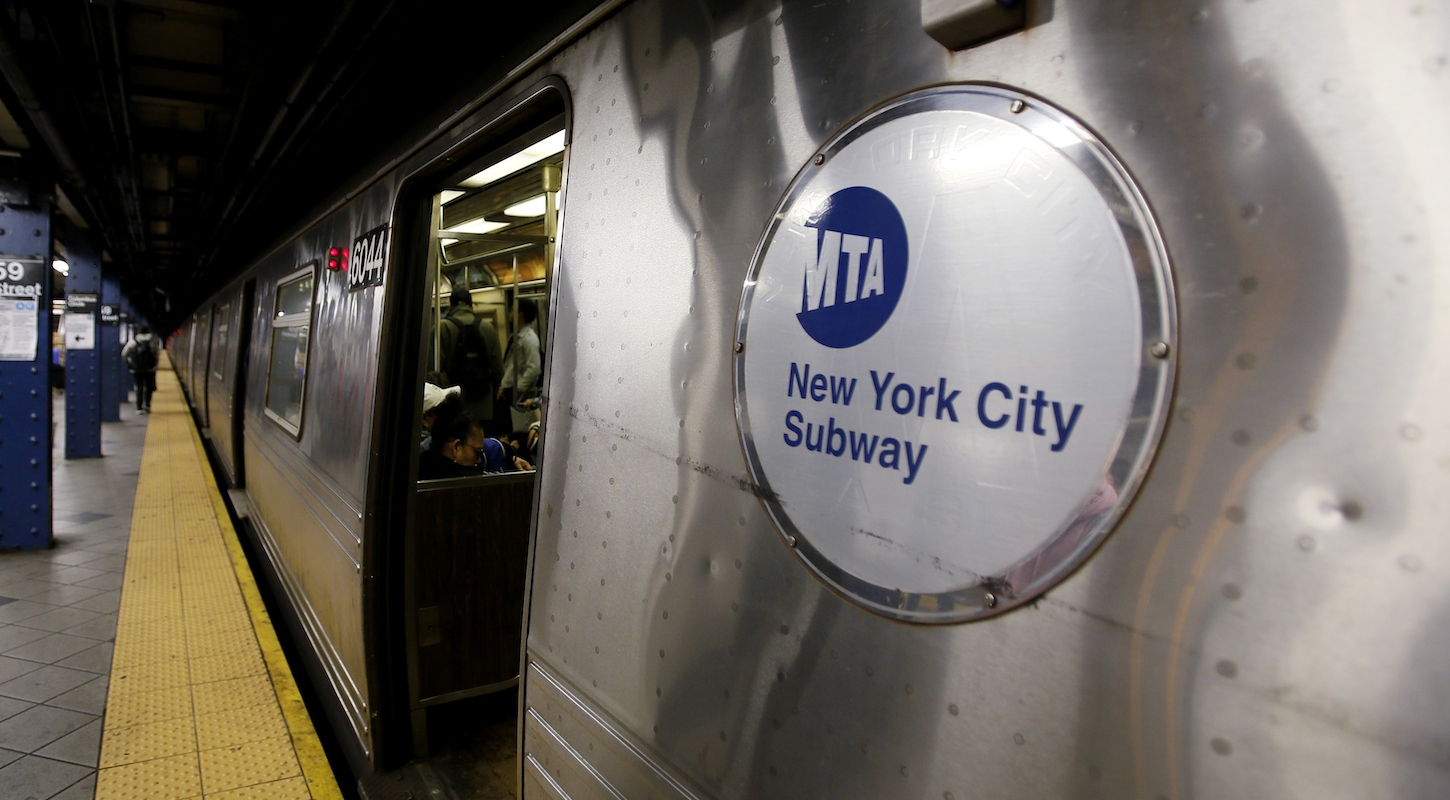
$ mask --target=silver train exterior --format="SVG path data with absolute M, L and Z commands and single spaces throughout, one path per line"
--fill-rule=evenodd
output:
M 521 698 L 521 784 L 526 798 L 1450 797 L 1450 406 L 1450 150 L 1450 5 L 1443 2 L 1029 2 L 1027 29 L 954 52 L 926 34 L 916 2 L 691 3 L 642 0 L 604 6 L 444 128 L 357 183 L 200 310 L 176 340 L 179 370 L 307 630 L 358 763 L 377 765 L 385 738 L 407 726 L 389 707 L 388 632 L 370 594 L 386 572 L 399 512 L 378 507 L 397 430 L 407 427 L 421 366 L 401 286 L 418 279 L 417 217 L 439 166 L 543 93 L 566 106 L 569 136 L 548 348 L 546 438 L 537 494 Z M 1134 501 L 1092 558 L 1035 602 L 983 621 L 912 625 L 859 609 L 816 580 L 784 543 L 752 485 L 735 420 L 733 346 L 742 292 L 756 248 L 787 186 L 832 134 L 878 105 L 923 87 L 976 82 L 1044 99 L 1094 132 L 1133 177 L 1161 231 L 1177 300 L 1176 378 L 1161 439 Z M 269 308 L 278 279 L 385 223 L 392 230 L 383 285 L 348 293 L 342 276 L 319 271 L 304 421 L 296 438 L 262 418 Z M 226 424 L 240 380 L 242 425 Z M 251 348 L 236 336 L 250 317 Z

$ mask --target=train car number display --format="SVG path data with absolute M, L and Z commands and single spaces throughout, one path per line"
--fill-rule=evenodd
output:
M 388 225 L 383 225 L 369 231 L 356 238 L 353 243 L 348 263 L 349 291 L 379 285 L 383 282 L 384 273 Z
M 1173 375 L 1175 315 L 1167 257 L 1146 204 L 1125 170 L 1102 143 L 1067 114 L 1032 97 L 997 87 L 960 85 L 907 94 L 847 126 L 821 147 L 787 190 L 754 257 L 737 322 L 735 381 L 737 419 L 752 478 L 785 542 L 820 579 L 850 600 L 878 613 L 916 622 L 958 622 L 1000 613 L 1045 592 L 1085 559 L 1112 528 L 1142 479 L 1161 432 Z

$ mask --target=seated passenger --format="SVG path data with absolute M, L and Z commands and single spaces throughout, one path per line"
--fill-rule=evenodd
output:
M 538 423 L 534 423 L 529 429 L 516 431 L 500 439 L 510 450 L 509 456 L 514 459 L 520 470 L 537 470 L 537 461 Z
M 493 473 L 519 471 L 530 471 L 534 468 L 528 461 L 518 456 L 517 452 L 512 443 L 507 439 L 495 439 L 491 438 L 486 440 L 484 448 L 484 467 L 486 472 Z
M 450 418 L 463 410 L 459 387 L 455 386 L 444 389 L 432 383 L 425 383 L 423 391 L 423 410 L 420 452 L 428 450 L 432 431 L 438 418 Z
M 461 412 L 446 420 L 435 420 L 433 435 L 428 449 L 421 454 L 419 465 L 419 480 L 472 476 L 483 474 L 484 470 L 479 464 L 486 440 L 482 428 L 476 420 L 466 412 Z

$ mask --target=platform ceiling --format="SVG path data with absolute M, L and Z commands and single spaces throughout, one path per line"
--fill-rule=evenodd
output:
M 527 4 L 361 0 L 217 0 L 0 0 L 0 147 L 42 167 L 58 191 L 59 240 L 89 235 L 103 248 L 137 308 L 165 330 L 359 172 L 397 145 L 445 122 L 453 110 L 502 78 L 507 71 L 587 13 L 598 0 Z

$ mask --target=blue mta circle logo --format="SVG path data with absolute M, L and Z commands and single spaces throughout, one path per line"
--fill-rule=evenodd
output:
M 885 325 L 897 305 L 907 278 L 908 242 L 903 219 L 893 203 L 881 192 L 867 187 L 851 187 L 835 192 L 805 224 L 817 232 L 815 249 L 804 253 L 803 295 L 798 320 L 806 333 L 823 346 L 839 349 L 853 347 L 869 339 Z

